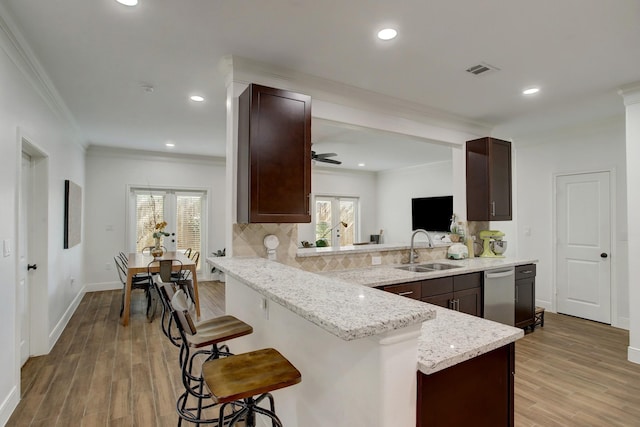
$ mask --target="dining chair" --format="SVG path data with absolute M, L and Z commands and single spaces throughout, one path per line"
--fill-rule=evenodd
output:
M 197 270 L 200 254 L 200 251 L 195 251 L 190 254 L 189 258 L 193 261 L 195 265 Z M 186 280 L 190 279 L 191 275 L 191 271 L 189 270 L 185 270 L 182 275 L 182 279 Z
M 151 306 L 152 299 L 150 285 L 151 283 L 148 275 L 137 275 L 132 277 L 131 290 L 139 289 L 144 290 L 147 302 L 146 315 L 148 319 L 153 317 L 156 309 Z M 127 278 L 127 268 L 119 256 L 115 256 L 114 260 L 119 278 L 123 286 L 120 316 L 122 316 L 124 309 L 124 302 L 126 290 Z
M 192 248 L 187 248 L 186 250 L 185 248 L 184 255 L 190 258 L 192 250 Z

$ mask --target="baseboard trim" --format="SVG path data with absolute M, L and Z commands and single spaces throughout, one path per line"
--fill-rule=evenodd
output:
M 87 292 L 94 292 L 114 290 L 121 290 L 123 286 L 121 282 L 116 281 L 112 282 L 107 282 L 87 284 L 85 288 Z
M 633 363 L 640 364 L 640 349 L 629 346 L 628 349 L 628 360 Z
M 78 307 L 80 303 L 86 292 L 86 287 L 82 287 L 67 309 L 52 331 L 49 335 L 49 344 L 48 353 L 51 351 L 67 325 L 72 316 Z
M 0 406 L 0 425 L 5 426 L 8 422 L 9 419 L 19 403 L 20 400 L 17 386 L 14 386 L 9 393 Z
M 618 317 L 616 323 L 611 325 L 614 327 L 626 330 L 630 330 L 630 319 L 628 318 L 622 317 Z

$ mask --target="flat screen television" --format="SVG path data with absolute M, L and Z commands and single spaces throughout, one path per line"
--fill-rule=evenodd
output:
M 444 232 L 450 229 L 451 218 L 453 214 L 453 196 L 440 196 L 436 197 L 412 198 L 412 230 L 423 229 L 429 231 L 439 231 Z

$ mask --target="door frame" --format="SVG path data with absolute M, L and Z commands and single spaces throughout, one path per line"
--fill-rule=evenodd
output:
M 49 253 L 48 249 L 49 197 L 49 154 L 23 129 L 18 126 L 17 131 L 16 158 L 17 171 L 15 196 L 16 202 L 15 210 L 16 216 L 14 227 L 16 239 L 15 250 L 15 268 L 16 280 L 19 276 L 20 263 L 17 255 L 20 250 L 19 220 L 26 218 L 30 231 L 27 245 L 29 258 L 38 264 L 37 272 L 29 277 L 30 351 L 30 357 L 49 353 L 48 312 L 48 263 Z M 30 208 L 31 213 L 40 211 L 41 215 L 36 221 L 33 215 L 23 216 L 21 212 L 22 162 L 22 155 L 23 151 L 32 157 L 32 180 L 33 190 Z M 16 309 L 16 340 L 18 345 L 21 333 L 21 321 L 19 311 Z M 20 348 L 17 344 L 16 349 L 17 364 L 20 363 Z M 15 284 L 17 292 L 18 280 Z M 16 307 L 18 296 L 16 292 Z M 35 238 L 37 234 L 37 243 Z
M 558 276 L 558 264 L 557 260 L 558 254 L 557 213 L 558 213 L 557 200 L 557 192 L 558 178 L 563 176 L 582 175 L 606 172 L 609 173 L 610 217 L 609 231 L 611 244 L 610 253 L 610 302 L 611 326 L 628 329 L 628 324 L 621 324 L 618 315 L 617 257 L 617 251 L 618 237 L 615 233 L 617 226 L 617 220 L 616 216 L 617 210 L 617 195 L 616 190 L 617 186 L 616 167 L 610 168 L 560 172 L 553 173 L 552 222 L 552 269 L 553 273 L 552 284 L 552 311 L 557 313 L 557 304 L 558 292 L 557 288 Z
M 200 268 L 198 278 L 202 275 L 205 279 L 209 277 L 207 271 L 205 259 L 208 253 L 209 233 L 209 218 L 211 214 L 211 204 L 210 199 L 212 192 L 210 188 L 206 187 L 187 187 L 171 185 L 137 185 L 127 184 L 125 196 L 125 246 L 128 252 L 134 251 L 135 247 L 130 238 L 135 219 L 131 216 L 132 190 L 143 188 L 156 191 L 192 192 L 204 193 L 203 206 L 204 213 L 201 222 L 201 239 L 202 245 L 200 259 Z

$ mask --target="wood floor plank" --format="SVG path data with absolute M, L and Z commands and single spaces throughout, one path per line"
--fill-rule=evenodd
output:
M 23 368 L 21 382 L 23 397 L 6 426 L 10 427 L 59 426 L 109 427 L 130 426 L 176 426 L 175 401 L 183 389 L 178 361 L 178 348 L 171 345 L 161 332 L 159 315 L 150 323 L 145 316 L 146 302 L 143 292 L 137 291 L 132 294 L 132 313 L 129 327 L 122 327 L 119 321 L 121 291 L 107 291 L 86 294 L 50 354 L 30 359 Z M 627 361 L 628 332 L 605 325 L 547 312 L 544 328 L 537 328 L 516 343 L 515 416 L 516 427 L 619 427 L 640 426 L 640 366 Z M 217 282 L 199 282 L 202 318 L 224 315 L 224 284 Z

